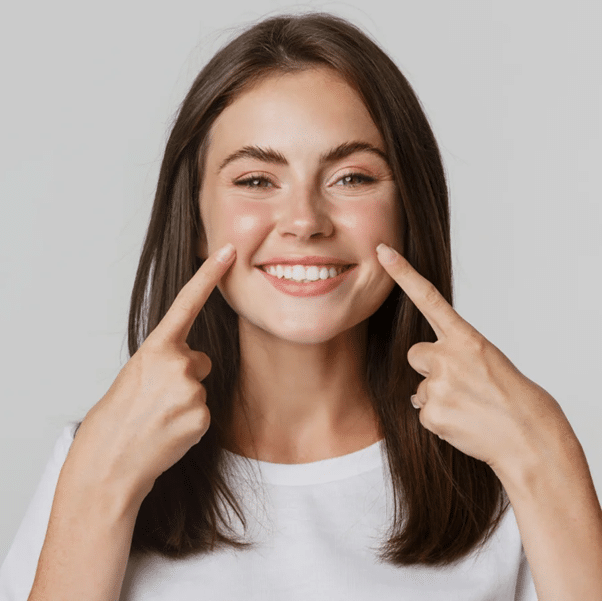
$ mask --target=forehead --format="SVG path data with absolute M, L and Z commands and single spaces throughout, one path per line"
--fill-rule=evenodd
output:
M 245 91 L 220 114 L 211 128 L 210 137 L 209 156 L 216 160 L 224 154 L 250 143 L 281 148 L 284 153 L 303 148 L 307 151 L 313 148 L 317 152 L 350 139 L 360 139 L 384 148 L 382 138 L 359 94 L 334 70 L 327 68 L 312 68 L 300 72 L 272 75 L 260 81 Z

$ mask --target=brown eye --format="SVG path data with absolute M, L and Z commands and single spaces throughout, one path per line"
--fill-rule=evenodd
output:
M 348 182 L 353 179 L 357 180 L 361 180 L 360 183 L 352 184 L 345 185 L 344 187 L 356 187 L 365 183 L 372 183 L 376 181 L 375 178 L 358 173 L 348 173 L 341 177 L 338 181 L 342 181 L 346 180 Z
M 234 182 L 235 186 L 244 187 L 251 189 L 260 189 L 264 186 L 256 185 L 256 183 L 261 182 L 269 183 L 271 185 L 272 183 L 269 179 L 263 176 L 256 175 L 252 175 L 245 179 Z

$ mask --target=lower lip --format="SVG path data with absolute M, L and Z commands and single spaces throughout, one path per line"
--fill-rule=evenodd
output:
M 272 275 L 258 267 L 257 268 L 276 289 L 286 294 L 293 296 L 305 297 L 322 295 L 330 292 L 340 285 L 346 277 L 354 271 L 357 266 L 356 264 L 342 273 L 332 278 L 305 283 L 299 283 Z

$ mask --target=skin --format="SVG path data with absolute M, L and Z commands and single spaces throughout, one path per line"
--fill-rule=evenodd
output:
M 343 143 L 360 139 L 386 151 L 383 139 L 358 95 L 335 72 L 322 68 L 271 77 L 245 92 L 221 113 L 212 128 L 199 201 L 206 239 L 199 242 L 199 256 L 203 258 L 230 241 L 236 248 L 236 261 L 217 287 L 238 316 L 241 353 L 241 380 L 247 403 L 248 424 L 239 402 L 235 402 L 233 437 L 246 456 L 276 463 L 303 463 L 343 455 L 363 448 L 383 438 L 361 375 L 364 371 L 367 319 L 380 307 L 395 285 L 378 261 L 374 249 L 381 241 L 401 248 L 399 219 L 397 215 L 396 187 L 386 160 L 363 150 L 331 164 L 319 164 L 319 155 Z M 329 255 L 357 264 L 354 275 L 331 293 L 314 297 L 293 297 L 274 289 L 255 266 L 276 256 Z M 272 148 L 285 156 L 289 165 L 281 165 L 246 157 L 231 163 L 220 172 L 219 165 L 231 153 L 249 144 Z M 269 178 L 245 188 L 233 183 L 252 175 Z M 345 176 L 352 172 L 375 178 L 374 184 Z
M 570 601 L 602 599 L 602 512 L 584 452 L 558 402 L 546 391 L 519 371 L 504 354 L 458 314 L 431 282 L 422 277 L 402 255 L 393 252 L 388 261 L 384 255 L 379 256 L 382 265 L 426 318 L 437 335 L 437 342 L 419 342 L 410 348 L 407 355 L 409 364 L 425 378 L 418 387 L 414 400 L 423 426 L 461 451 L 487 463 L 495 472 L 505 489 L 514 511 L 526 557 L 530 567 L 539 601 Z
M 487 463 L 498 476 L 510 499 L 540 601 L 602 599 L 602 512 L 583 450 L 559 404 L 547 391 L 520 372 L 505 355 L 458 314 L 434 286 L 397 253 L 389 263 L 374 251 L 380 241 L 400 250 L 399 225 L 395 220 L 395 188 L 384 167 L 373 157 L 354 156 L 320 171 L 317 155 L 346 140 L 363 138 L 383 148 L 382 140 L 362 104 L 350 88 L 329 71 L 310 71 L 269 80 L 242 96 L 219 116 L 214 128 L 200 204 L 210 252 L 229 241 L 236 245 L 236 262 L 218 284 L 223 295 L 239 316 L 244 386 L 251 399 L 250 433 L 260 442 L 258 458 L 279 463 L 313 461 L 351 452 L 378 438 L 375 422 L 360 416 L 369 414 L 360 376 L 364 362 L 366 320 L 398 284 L 433 327 L 438 341 L 416 343 L 406 354 L 410 366 L 425 377 L 416 391 L 415 401 L 421 425 L 461 451 Z M 287 297 L 272 288 L 252 266 L 273 256 L 291 254 L 328 254 L 348 258 L 359 265 L 356 275 L 334 293 L 312 299 Z M 285 167 L 245 159 L 218 175 L 216 166 L 231 152 L 252 142 L 282 151 L 290 163 Z M 351 193 L 331 186 L 348 168 L 379 171 L 378 185 Z M 251 173 L 268 175 L 274 184 L 261 191 L 242 191 L 232 186 L 232 180 Z M 360 424 L 359 434 L 350 436 L 353 423 Z M 235 434 L 245 444 L 243 425 Z M 207 257 L 207 248 L 200 244 L 200 257 Z

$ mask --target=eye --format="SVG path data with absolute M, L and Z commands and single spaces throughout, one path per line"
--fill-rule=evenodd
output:
M 263 176 L 257 175 L 252 175 L 245 179 L 234 182 L 234 185 L 241 187 L 245 187 L 251 189 L 259 189 L 263 186 L 252 185 L 256 182 L 266 182 L 272 184 L 271 180 Z
M 249 189 L 259 189 L 264 187 L 263 185 L 254 185 L 264 183 L 272 185 L 272 183 L 270 179 L 264 176 L 258 175 L 250 175 L 248 178 L 234 182 L 234 185 L 241 187 L 245 187 Z M 376 179 L 372 177 L 359 173 L 352 172 L 342 176 L 338 181 L 345 181 L 349 182 L 350 179 L 360 180 L 360 183 L 346 185 L 342 187 L 349 187 L 356 188 L 358 185 L 375 183 Z
M 361 180 L 360 184 L 352 184 L 343 187 L 356 187 L 361 184 L 362 183 L 370 184 L 376 181 L 375 178 L 359 173 L 352 172 L 344 175 L 337 181 L 340 181 L 352 179 Z

